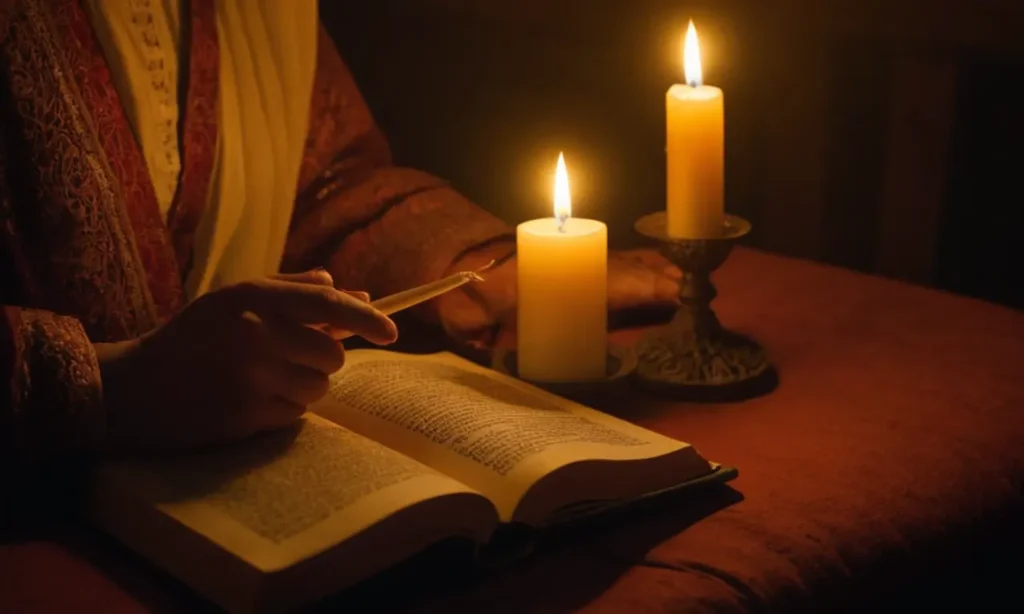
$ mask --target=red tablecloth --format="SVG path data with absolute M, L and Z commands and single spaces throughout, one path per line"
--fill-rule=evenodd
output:
M 778 610 L 835 610 L 844 605 L 887 603 L 888 590 L 947 575 L 933 575 L 945 568 L 988 569 L 998 547 L 1020 544 L 1012 515 L 1024 511 L 1024 314 L 990 304 L 816 264 L 738 249 L 715 278 L 721 295 L 714 305 L 724 325 L 755 337 L 767 347 L 782 379 L 772 394 L 740 403 L 705 405 L 657 401 L 634 392 L 628 399 L 609 399 L 617 413 L 655 430 L 694 443 L 707 457 L 740 467 L 741 477 L 731 485 L 741 496 L 724 491 L 709 498 L 636 515 L 625 521 L 557 538 L 524 564 L 456 586 L 411 596 L 403 602 L 413 611 L 503 611 L 672 612 Z M 112 553 L 99 563 L 61 539 L 41 539 L 0 548 L 0 611 L 19 611 L 17 605 L 37 605 L 39 611 L 135 612 L 181 589 L 147 572 L 128 572 L 129 582 L 117 575 L 135 564 Z M 948 586 L 932 586 L 931 595 L 943 595 Z M 1021 557 L 1004 559 L 1020 566 Z

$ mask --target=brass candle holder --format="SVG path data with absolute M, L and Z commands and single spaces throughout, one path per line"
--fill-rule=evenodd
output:
M 633 375 L 646 387 L 662 392 L 677 394 L 691 400 L 726 400 L 755 396 L 773 388 L 777 379 L 765 351 L 756 341 L 725 329 L 709 305 L 717 294 L 709 276 L 726 261 L 735 243 L 751 231 L 751 223 L 737 216 L 726 215 L 722 235 L 712 238 L 672 238 L 667 231 L 667 217 L 664 211 L 640 217 L 634 228 L 641 234 L 660 243 L 661 252 L 682 271 L 680 286 L 680 305 L 670 323 L 656 330 L 641 340 L 637 348 L 637 365 Z

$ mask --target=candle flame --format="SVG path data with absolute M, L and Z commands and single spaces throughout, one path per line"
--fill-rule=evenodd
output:
M 693 21 L 690 20 L 685 39 L 683 54 L 685 80 L 691 87 L 697 87 L 703 85 L 702 67 L 698 37 Z
M 559 228 L 562 229 L 566 220 L 571 216 L 571 201 L 568 176 L 563 154 L 560 152 L 556 168 L 554 190 L 554 215 L 559 221 Z

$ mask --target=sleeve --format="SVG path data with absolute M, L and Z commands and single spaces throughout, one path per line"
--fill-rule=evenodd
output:
M 96 447 L 103 438 L 106 422 L 102 399 L 101 376 L 95 349 L 79 320 L 41 309 L 26 308 L 27 288 L 31 286 L 31 274 L 19 245 L 19 237 L 4 175 L 3 157 L 0 155 L 0 480 L 16 466 L 31 464 Z
M 0 418 L 0 443 L 5 465 L 35 462 L 72 453 L 95 448 L 103 438 L 105 422 L 99 366 L 94 348 L 79 320 L 45 311 L 4 305 L 0 318 Z
M 299 191 L 282 267 L 289 272 L 325 265 L 341 287 L 366 290 L 379 297 L 442 277 L 458 259 L 477 249 L 507 243 L 509 251 L 515 247 L 510 227 L 468 200 L 441 180 L 425 172 L 393 165 L 386 140 L 378 129 L 352 77 L 326 32 L 320 27 L 318 63 L 311 106 L 310 126 L 299 184 Z

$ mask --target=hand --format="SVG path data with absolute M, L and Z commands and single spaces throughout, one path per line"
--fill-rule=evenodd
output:
M 442 324 L 450 336 L 461 342 L 480 348 L 486 348 L 493 342 L 497 328 L 514 327 L 516 315 L 516 270 L 514 257 L 499 267 L 484 274 L 485 282 L 465 287 L 465 291 L 451 292 L 438 299 L 437 310 Z M 664 307 L 670 309 L 678 305 L 680 270 L 652 248 L 610 252 L 608 266 L 608 306 L 610 312 Z M 469 254 L 453 266 L 452 270 L 475 270 L 493 259 L 501 259 L 501 247 L 493 247 Z
M 119 449 L 146 449 L 190 446 L 241 438 L 257 432 L 282 427 L 294 422 L 310 404 L 328 392 L 328 376 L 343 366 L 344 348 L 334 337 L 347 330 L 380 345 L 395 341 L 398 333 L 393 321 L 369 305 L 365 295 L 334 290 L 332 277 L 323 270 L 238 284 L 201 296 L 165 325 L 139 339 L 117 344 L 97 344 L 104 390 L 110 448 Z
M 613 312 L 635 309 L 658 308 L 673 308 L 679 304 L 679 281 L 682 276 L 681 271 L 655 250 L 645 248 L 621 251 L 614 251 L 609 254 L 608 287 L 609 310 Z

